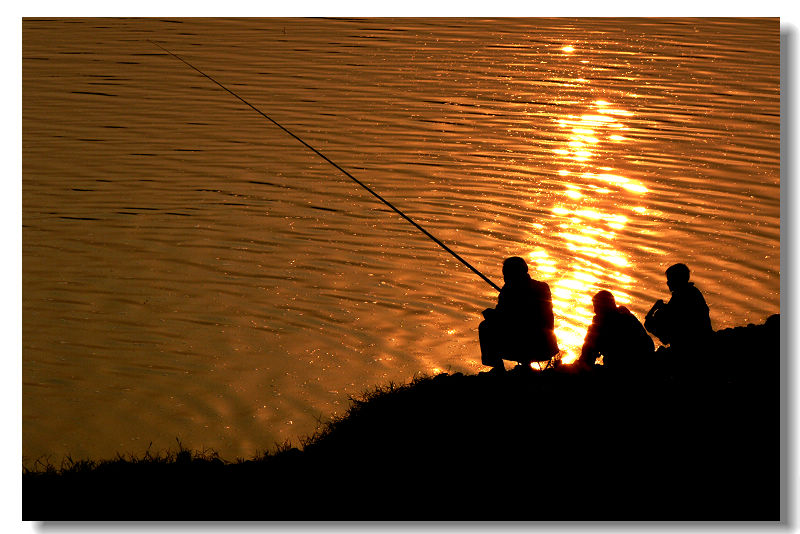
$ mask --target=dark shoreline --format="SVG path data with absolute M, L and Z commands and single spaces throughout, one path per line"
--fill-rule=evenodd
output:
M 716 332 L 713 348 L 701 361 L 663 353 L 634 373 L 616 374 L 600 368 L 582 373 L 569 366 L 537 373 L 508 372 L 505 376 L 446 374 L 416 380 L 409 385 L 381 387 L 352 404 L 348 414 L 327 424 L 321 432 L 305 441 L 302 450 L 286 446 L 256 459 L 229 463 L 213 455 L 181 450 L 165 457 L 74 463 L 69 469 L 22 473 L 23 520 L 679 520 L 780 520 L 780 348 L 779 315 L 763 323 Z

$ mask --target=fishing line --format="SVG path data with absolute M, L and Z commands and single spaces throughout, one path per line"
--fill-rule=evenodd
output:
M 380 195 L 305 141 L 246 100 L 242 97 L 184 59 L 155 42 L 150 40 L 151 43 L 191 68 L 245 104 L 305 146 L 367 191 L 415 227 L 476 274 L 496 290 L 500 292 L 500 287 L 479 271 L 446 245 L 404 213 Z

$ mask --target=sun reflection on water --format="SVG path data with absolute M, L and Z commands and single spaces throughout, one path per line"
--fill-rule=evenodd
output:
M 528 253 L 529 262 L 537 277 L 550 283 L 556 320 L 556 332 L 564 364 L 577 360 L 588 327 L 593 317 L 592 296 L 600 289 L 611 289 L 619 305 L 631 303 L 630 288 L 634 279 L 627 273 L 632 266 L 628 255 L 616 246 L 617 234 L 629 223 L 630 217 L 646 213 L 645 207 L 624 208 L 619 195 L 644 195 L 649 191 L 644 185 L 606 166 L 598 166 L 592 161 L 611 144 L 618 144 L 629 140 L 622 134 L 627 128 L 621 120 L 634 114 L 607 100 L 594 100 L 583 113 L 565 115 L 554 120 L 564 133 L 563 142 L 553 150 L 563 165 L 557 172 L 563 193 L 550 208 L 554 220 L 553 235 L 568 252 L 566 260 L 556 259 L 539 245 Z

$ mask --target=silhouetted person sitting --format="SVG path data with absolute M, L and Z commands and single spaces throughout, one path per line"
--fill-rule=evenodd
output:
M 601 290 L 592 298 L 595 315 L 586 335 L 579 360 L 582 365 L 593 366 L 597 358 L 602 354 L 604 366 L 611 370 L 625 369 L 630 370 L 650 360 L 646 358 L 654 353 L 654 343 L 638 319 L 625 306 L 617 306 L 613 295 L 609 291 Z
M 483 310 L 484 321 L 479 325 L 479 338 L 482 356 L 482 364 L 493 367 L 492 372 L 504 372 L 503 360 L 515 361 L 529 368 L 532 361 L 547 361 L 559 352 L 554 331 L 554 318 L 550 288 L 547 283 L 532 279 L 528 273 L 528 266 L 521 257 L 512 257 L 505 260 L 503 264 L 504 285 L 499 294 L 497 307 Z
M 672 294 L 669 302 L 665 304 L 660 298 L 648 313 L 645 320 L 645 328 L 659 339 L 663 344 L 669 344 L 672 349 L 683 352 L 696 352 L 703 349 L 713 332 L 709 315 L 709 309 L 700 291 L 689 281 L 690 275 L 689 267 L 681 263 L 670 266 L 666 271 L 667 284 Z

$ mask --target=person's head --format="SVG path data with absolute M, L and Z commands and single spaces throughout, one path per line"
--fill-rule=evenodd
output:
M 528 266 L 522 257 L 510 257 L 504 261 L 502 270 L 505 283 L 517 281 L 526 278 L 528 271 Z
M 673 265 L 666 270 L 667 284 L 671 292 L 678 288 L 688 284 L 690 276 L 690 270 L 685 264 L 679 263 Z
M 592 299 L 595 314 L 600 315 L 616 309 L 615 299 L 612 293 L 606 290 L 601 290 Z

